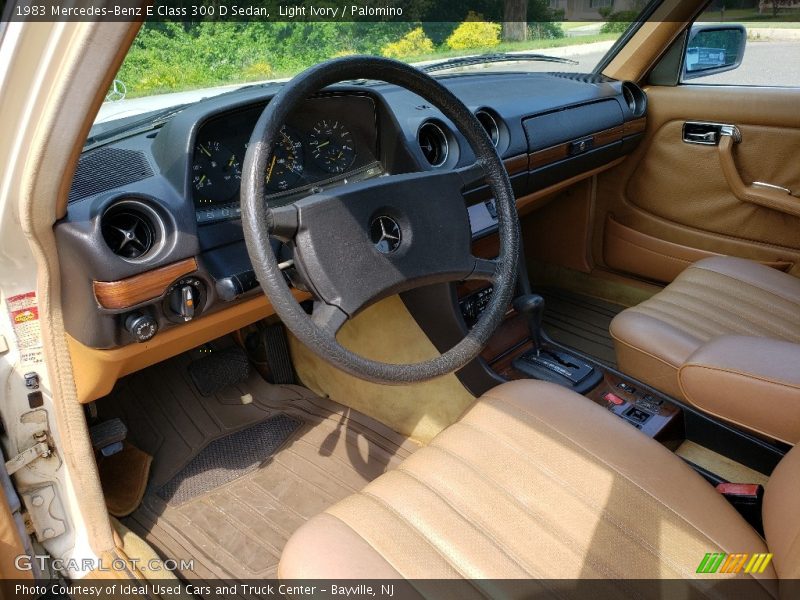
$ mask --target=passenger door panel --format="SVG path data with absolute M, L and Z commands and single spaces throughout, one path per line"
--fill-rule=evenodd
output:
M 651 86 L 648 90 L 649 104 L 646 138 L 637 151 L 619 167 L 599 177 L 593 252 L 607 267 L 665 283 L 693 261 L 716 253 L 754 259 L 800 276 L 800 199 L 774 190 L 749 187 L 758 180 L 800 193 L 800 162 L 797 157 L 800 146 L 800 93 L 799 89 L 687 85 L 674 87 Z M 741 142 L 730 144 L 735 171 L 747 189 L 785 202 L 782 211 L 742 199 L 745 195 L 724 173 L 719 145 L 684 142 L 684 125 L 688 122 L 707 122 L 735 125 L 741 133 Z

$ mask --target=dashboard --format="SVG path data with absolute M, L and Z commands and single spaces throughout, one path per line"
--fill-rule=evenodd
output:
M 261 293 L 244 242 L 239 201 L 243 161 L 254 125 L 281 83 L 253 86 L 196 101 L 153 127 L 140 127 L 103 140 L 82 153 L 71 187 L 66 215 L 54 227 L 61 266 L 65 325 L 70 336 L 87 347 L 101 351 L 154 340 L 210 313 L 230 314 Z M 647 102 L 644 92 L 636 85 L 592 75 L 553 73 L 475 73 L 438 78 L 477 115 L 505 164 L 518 201 L 612 166 L 631 152 L 644 135 Z M 264 175 L 267 193 L 264 202 L 275 207 L 355 181 L 390 174 L 452 169 L 473 164 L 475 157 L 462 135 L 440 111 L 409 91 L 377 81 L 335 85 L 304 101 L 286 121 Z M 487 186 L 479 186 L 464 193 L 474 240 L 492 233 L 498 220 Z M 273 248 L 282 264 L 292 265 L 292 248 L 273 239 Z M 290 265 L 284 271 L 290 281 L 296 281 Z
M 295 112 L 281 130 L 268 168 L 264 175 L 269 204 L 275 206 L 284 205 L 309 192 L 381 175 L 383 171 L 378 155 L 378 133 L 375 101 L 368 96 L 339 94 L 308 99 Z M 242 164 L 252 130 L 265 105 L 261 105 L 221 114 L 203 123 L 196 134 L 191 165 L 191 187 L 197 222 L 202 224 L 234 218 L 240 216 L 239 199 Z

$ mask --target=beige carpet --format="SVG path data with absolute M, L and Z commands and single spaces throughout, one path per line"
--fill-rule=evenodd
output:
M 769 477 L 710 450 L 693 442 L 687 440 L 683 442 L 676 451 L 677 455 L 731 482 L 738 483 L 753 483 L 766 485 Z

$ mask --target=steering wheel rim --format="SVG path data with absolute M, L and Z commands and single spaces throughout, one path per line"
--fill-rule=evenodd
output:
M 493 144 L 473 113 L 451 92 L 434 79 L 414 67 L 394 60 L 368 56 L 349 56 L 320 63 L 293 77 L 269 102 L 255 125 L 244 159 L 241 190 L 241 213 L 246 246 L 258 281 L 277 314 L 292 333 L 318 356 L 349 374 L 372 382 L 395 385 L 429 380 L 458 370 L 477 357 L 502 321 L 515 289 L 520 238 L 515 196 L 507 173 Z M 405 364 L 383 363 L 360 356 L 344 348 L 335 338 L 342 321 L 333 328 L 322 327 L 303 310 L 291 291 L 270 243 L 270 235 L 279 235 L 286 227 L 284 220 L 296 224 L 292 210 L 274 210 L 268 207 L 265 175 L 277 136 L 292 111 L 304 100 L 328 86 L 344 81 L 364 78 L 384 81 L 404 88 L 417 94 L 440 110 L 461 132 L 477 157 L 476 166 L 451 172 L 464 184 L 486 180 L 495 199 L 498 217 L 499 255 L 492 263 L 491 279 L 494 285 L 494 294 L 479 320 L 458 344 L 437 357 L 417 363 Z M 328 310 L 331 322 L 339 320 L 328 304 L 319 303 L 321 314 Z

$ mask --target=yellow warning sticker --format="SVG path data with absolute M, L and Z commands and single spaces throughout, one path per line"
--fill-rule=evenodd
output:
M 27 363 L 39 363 L 43 361 L 41 331 L 36 293 L 32 291 L 8 298 L 6 302 L 20 353 L 20 361 Z

